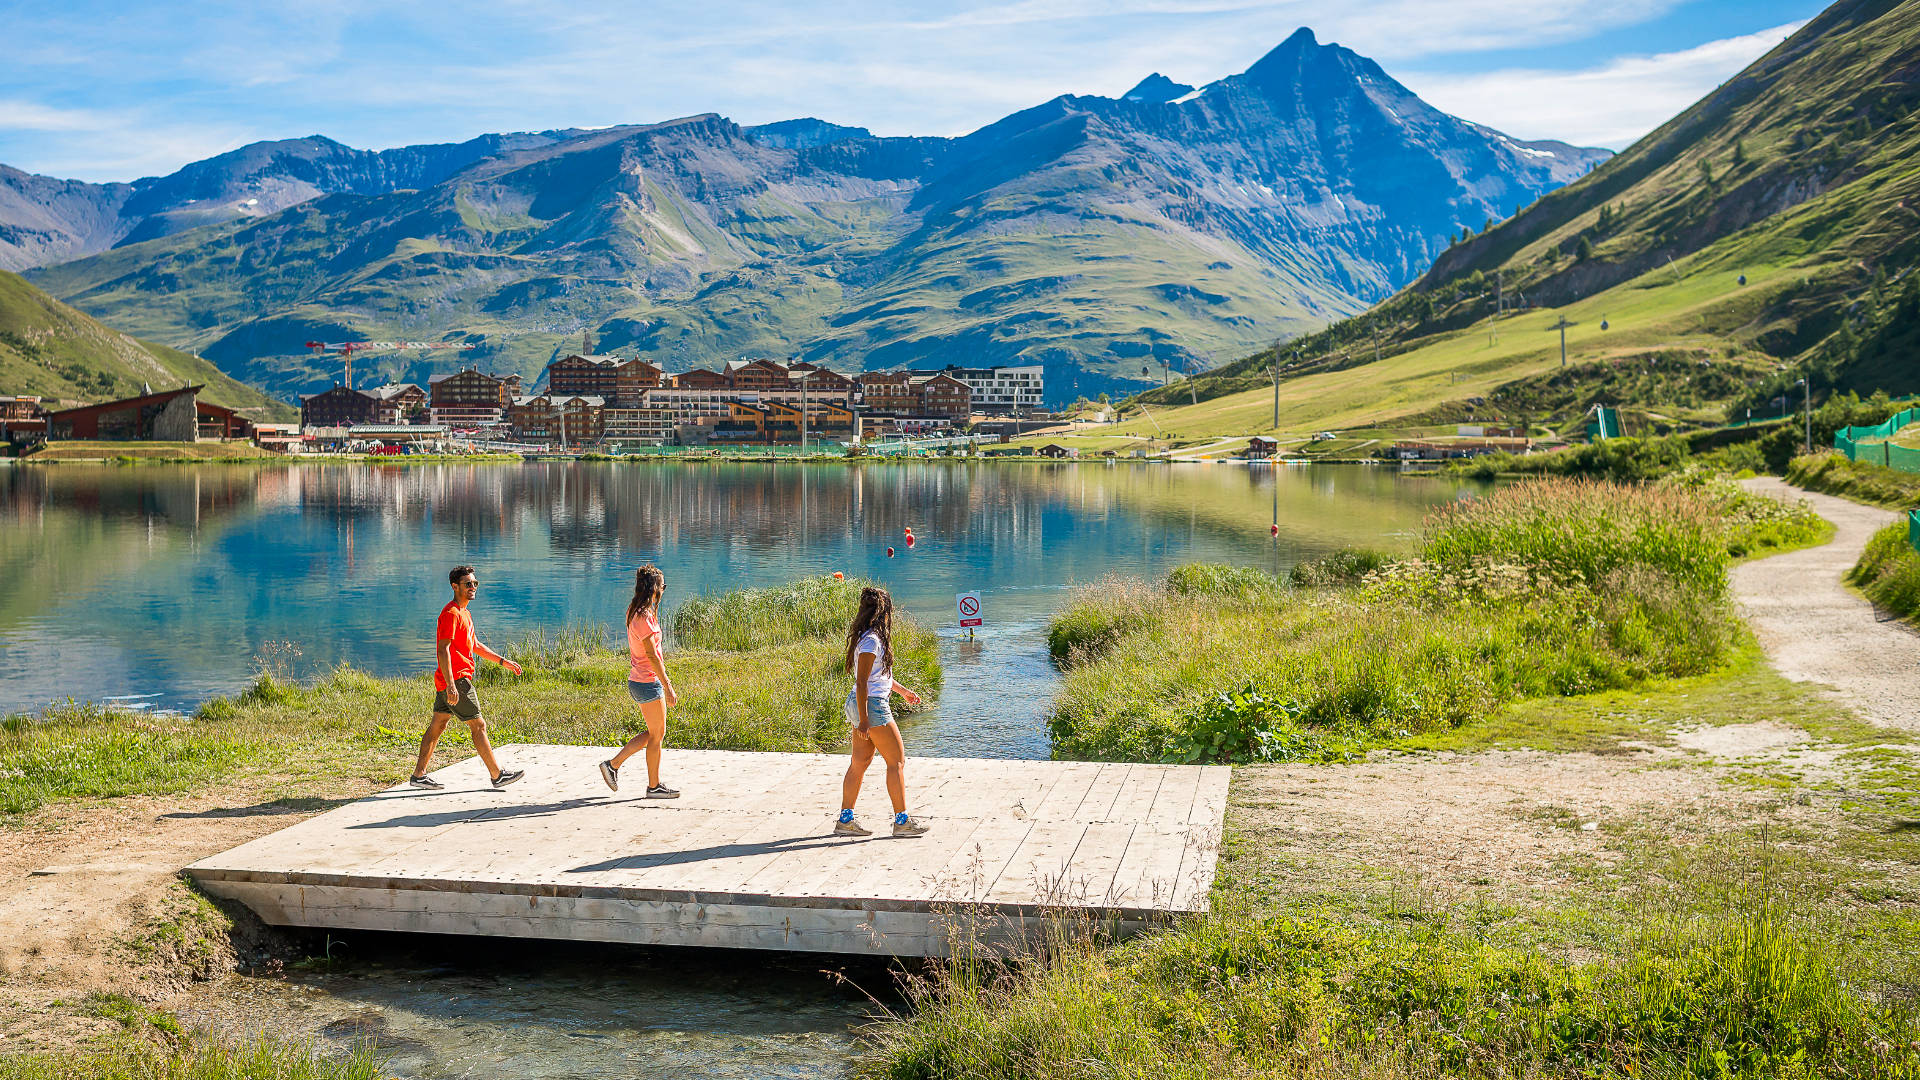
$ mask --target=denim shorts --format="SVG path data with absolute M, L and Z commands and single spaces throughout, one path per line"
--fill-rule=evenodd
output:
M 869 695 L 867 699 L 867 711 L 869 726 L 883 726 L 894 722 L 889 695 Z M 850 691 L 845 702 L 845 714 L 849 724 L 858 727 L 859 717 L 856 701 L 856 691 Z
M 635 702 L 643 705 L 661 699 L 663 695 L 663 687 L 660 681 L 649 681 L 643 682 L 629 680 L 628 685 L 630 695 Z

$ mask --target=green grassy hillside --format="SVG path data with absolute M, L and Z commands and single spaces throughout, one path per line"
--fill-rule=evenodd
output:
M 16 274 L 0 270 L 0 393 L 34 395 L 65 402 L 92 402 L 136 395 L 145 384 L 159 390 L 192 383 L 206 386 L 201 396 L 211 402 L 239 409 L 259 420 L 292 419 L 294 409 L 224 375 L 212 363 L 167 347 L 144 342 L 114 330 L 42 292 Z
M 1419 282 L 1362 315 L 1281 347 L 1280 429 L 1381 423 L 1443 413 L 1567 422 L 1595 399 L 1657 413 L 1675 403 L 1673 379 L 1595 378 L 1591 398 L 1563 392 L 1551 405 L 1519 391 L 1543 385 L 1561 366 L 1557 320 L 1568 319 L 1567 352 L 1571 367 L 1653 370 L 1665 356 L 1693 355 L 1697 374 L 1677 421 L 1734 418 L 1775 409 L 1777 398 L 1811 371 L 1817 396 L 1836 390 L 1920 390 L 1920 368 L 1910 362 L 1920 316 L 1920 85 L 1920 4 L 1842 0 L 1727 84 L 1588 176 L 1543 198 L 1517 216 L 1446 251 Z M 1178 431 L 1258 431 L 1273 428 L 1273 350 L 1136 399 L 1165 407 L 1157 421 Z M 1143 416 L 1127 427 L 1151 429 Z

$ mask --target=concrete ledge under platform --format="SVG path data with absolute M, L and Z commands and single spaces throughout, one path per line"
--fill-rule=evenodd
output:
M 1014 948 L 1052 913 L 1097 919 L 1124 933 L 1162 917 L 1204 911 L 1213 878 L 1230 773 L 1220 767 L 924 758 L 908 761 L 909 806 L 933 831 L 919 839 L 891 838 L 882 764 L 870 768 L 859 804 L 871 838 L 832 836 L 844 756 L 668 750 L 662 778 L 684 792 L 678 800 L 646 800 L 644 762 L 630 761 L 619 793 L 607 791 L 594 766 L 610 752 L 600 747 L 510 746 L 499 748 L 500 761 L 528 773 L 521 783 L 496 792 L 476 759 L 436 772 L 446 791 L 392 788 L 197 863 L 187 870 L 209 893 L 238 900 L 275 925 L 910 956 L 945 956 L 957 938 L 996 948 Z

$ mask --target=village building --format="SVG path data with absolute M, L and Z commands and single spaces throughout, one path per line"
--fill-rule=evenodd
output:
M 377 399 L 377 422 L 383 424 L 399 424 L 423 419 L 428 415 L 429 401 L 426 391 L 415 384 L 403 383 L 384 385 L 366 392 Z
M 943 417 L 955 423 L 964 424 L 971 416 L 973 409 L 973 390 L 967 383 L 945 372 L 913 377 L 913 413 L 920 416 Z
M 972 368 L 949 366 L 944 370 L 946 374 L 966 384 L 972 392 L 971 407 L 976 412 L 1003 414 L 1020 414 L 1042 410 L 1044 406 L 1044 367 L 1037 365 L 1030 365 Z
M 610 405 L 602 411 L 602 434 L 604 442 L 649 445 L 661 445 L 674 442 L 676 438 L 674 414 L 670 409 L 647 407 L 622 407 Z
M 430 422 L 455 429 L 486 427 L 502 423 L 512 403 L 520 380 L 517 375 L 501 378 L 469 368 L 430 380 L 428 393 Z
M 725 390 L 733 387 L 727 375 L 704 369 L 694 369 L 670 377 L 669 385 L 675 389 L 708 390 Z
M 765 391 L 787 389 L 793 384 L 787 368 L 778 362 L 765 359 L 731 361 L 724 366 L 731 388 L 742 390 Z
M 1251 460 L 1264 460 L 1272 458 L 1277 453 L 1278 445 L 1276 441 L 1264 437 L 1256 436 L 1251 438 L 1245 451 L 1245 457 Z
M 327 391 L 313 395 L 303 395 L 301 399 L 301 422 L 304 427 L 340 427 L 377 422 L 380 414 L 381 400 L 373 394 L 337 385 Z
M 254 425 L 251 420 L 238 414 L 235 410 L 196 399 L 196 434 L 199 439 L 222 441 L 227 440 L 249 440 L 254 436 Z
M 196 397 L 202 386 L 192 385 L 173 390 L 144 394 L 136 397 L 53 412 L 47 416 L 47 437 L 52 440 L 98 440 L 196 442 L 200 425 Z

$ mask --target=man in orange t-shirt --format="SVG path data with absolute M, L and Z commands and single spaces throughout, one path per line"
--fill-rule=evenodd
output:
M 524 777 L 523 770 L 503 770 L 495 760 L 472 681 L 476 668 L 476 655 L 495 661 L 518 676 L 523 668 L 477 641 L 468 607 L 479 586 L 473 567 L 464 565 L 455 568 L 448 574 L 454 597 L 442 610 L 436 628 L 437 664 L 435 674 L 436 695 L 431 722 L 422 739 L 416 767 L 409 783 L 416 788 L 439 789 L 445 785 L 426 775 L 437 741 L 449 721 L 457 715 L 468 723 L 474 747 L 488 771 L 493 788 L 502 788 Z

